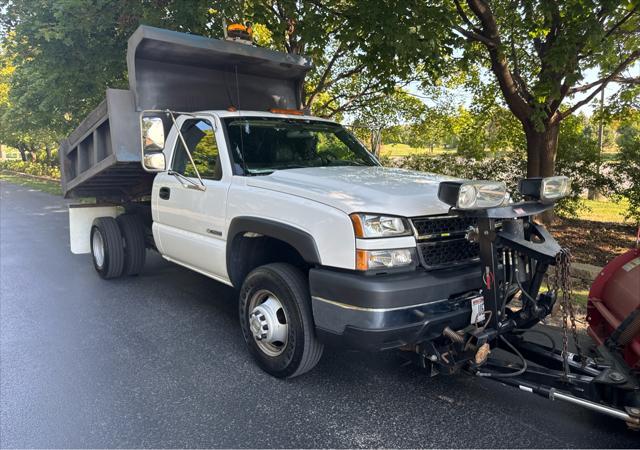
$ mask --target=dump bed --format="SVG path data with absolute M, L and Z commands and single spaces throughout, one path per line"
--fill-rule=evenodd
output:
M 105 100 L 61 143 L 59 152 L 62 172 L 61 183 L 65 197 L 82 197 L 119 198 L 136 197 L 149 192 L 153 176 L 141 168 L 139 111 L 150 109 L 169 109 L 177 111 L 225 110 L 232 106 L 238 109 L 266 111 L 272 108 L 300 108 L 304 77 L 311 66 L 306 58 L 243 44 L 213 39 L 145 26 L 140 26 L 129 39 L 127 55 L 129 90 L 107 89 Z

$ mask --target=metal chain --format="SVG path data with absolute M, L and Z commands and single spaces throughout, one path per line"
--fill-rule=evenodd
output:
M 560 303 L 562 314 L 563 339 L 562 346 L 563 368 L 565 380 L 569 374 L 569 366 L 568 362 L 569 348 L 569 341 L 568 330 L 570 325 L 574 343 L 583 366 L 586 362 L 578 338 L 573 300 L 573 293 L 571 275 L 571 267 L 572 257 L 569 249 L 563 248 L 556 257 L 555 266 L 555 275 L 552 283 L 552 287 L 555 294 L 560 296 Z

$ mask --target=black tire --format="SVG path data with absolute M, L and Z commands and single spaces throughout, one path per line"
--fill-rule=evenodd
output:
M 241 327 L 245 341 L 251 354 L 262 369 L 273 376 L 280 378 L 291 378 L 301 375 L 315 367 L 322 355 L 323 345 L 317 339 L 312 314 L 308 282 L 302 271 L 292 265 L 283 263 L 274 263 L 259 267 L 251 272 L 246 278 L 241 288 L 239 307 Z M 287 318 L 288 332 L 288 338 L 281 355 L 272 356 L 264 352 L 256 342 L 250 328 L 250 313 L 249 309 L 251 300 L 260 290 L 268 290 L 276 296 L 284 309 Z
M 144 230 L 144 226 L 140 217 L 135 214 L 124 214 L 119 216 L 116 220 L 118 224 L 124 240 L 124 262 L 123 275 L 138 275 L 141 271 L 144 265 L 146 256 L 146 251 Z
M 91 231 L 90 242 L 94 266 L 99 275 L 105 279 L 110 279 L 118 277 L 122 274 L 124 265 L 124 250 L 123 239 L 118 225 L 115 219 L 111 217 L 101 217 L 94 220 Z M 102 257 L 96 253 L 96 245 L 94 245 L 95 234 L 98 233 L 102 244 Z

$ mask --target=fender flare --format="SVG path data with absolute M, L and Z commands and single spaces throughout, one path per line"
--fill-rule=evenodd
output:
M 307 232 L 287 224 L 273 220 L 256 217 L 246 216 L 239 216 L 232 219 L 227 232 L 226 249 L 226 260 L 227 268 L 231 267 L 232 263 L 232 248 L 234 240 L 237 236 L 247 232 L 252 232 L 283 241 L 295 249 L 307 263 L 314 265 L 321 265 L 321 259 L 316 244 L 315 239 Z

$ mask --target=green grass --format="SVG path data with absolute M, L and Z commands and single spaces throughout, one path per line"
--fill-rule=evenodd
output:
M 14 184 L 28 187 L 37 190 L 60 196 L 62 195 L 60 184 L 53 181 L 43 180 L 31 177 L 14 174 L 6 172 L 2 172 L 0 175 L 0 180 Z
M 456 154 L 456 148 L 446 148 L 439 146 L 434 147 L 433 151 L 428 147 L 413 147 L 406 144 L 399 144 L 383 144 L 381 151 L 381 156 L 388 157 L 402 157 L 411 155 L 422 154 L 438 155 L 443 154 Z M 601 156 L 603 162 L 610 162 L 617 161 L 619 157 L 619 153 L 617 148 L 610 148 L 608 149 L 604 149 Z
M 573 292 L 574 299 L 577 304 L 581 305 L 586 307 L 588 300 L 588 296 L 589 290 L 588 288 L 586 289 L 574 289 Z
M 417 154 L 424 154 L 435 155 L 451 153 L 455 153 L 456 149 L 446 149 L 442 147 L 435 146 L 432 153 L 429 147 L 414 147 L 404 144 L 388 144 L 382 146 L 381 155 L 387 157 L 399 157 Z
M 588 200 L 584 200 L 586 208 L 579 213 L 579 218 L 585 220 L 600 222 L 607 222 L 624 223 L 624 216 L 628 207 L 628 201 L 624 199 L 619 202 L 608 201 Z

